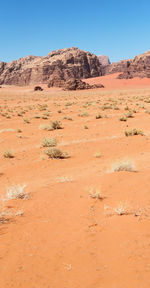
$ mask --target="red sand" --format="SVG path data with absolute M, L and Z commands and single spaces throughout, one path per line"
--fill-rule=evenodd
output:
M 99 288 L 150 288 L 150 235 L 149 231 L 150 215 L 150 187 L 149 183 L 150 167 L 150 141 L 149 114 L 144 112 L 150 109 L 150 79 L 115 80 L 113 75 L 94 79 L 88 79 L 88 83 L 96 83 L 97 80 L 104 84 L 107 88 L 80 92 L 67 92 L 48 89 L 49 92 L 26 92 L 33 87 L 21 88 L 9 87 L 0 89 L 1 112 L 0 119 L 0 140 L 1 144 L 0 173 L 0 186 L 1 196 L 5 197 L 7 187 L 16 184 L 27 184 L 25 192 L 30 194 L 30 198 L 26 200 L 19 199 L 6 201 L 1 200 L 1 211 L 5 212 L 5 217 L 1 213 L 2 220 L 9 218 L 10 222 L 0 224 L 0 267 L 1 272 L 0 287 L 5 288 Z M 44 137 L 57 138 L 59 148 L 70 153 L 71 157 L 64 160 L 49 160 L 40 144 Z M 135 165 L 136 172 L 111 172 L 111 168 L 118 158 L 123 162 L 125 158 Z M 52 131 L 39 130 L 39 125 L 48 123 L 52 120 L 61 120 L 64 129 Z M 140 136 L 125 137 L 124 131 L 134 128 L 142 130 L 146 136 Z M 126 122 L 117 120 L 129 111 L 124 109 L 128 106 L 130 110 L 136 109 L 137 113 L 133 114 L 134 118 L 128 118 Z M 7 149 L 12 149 L 15 157 L 11 159 L 4 158 L 3 154 Z M 103 199 L 92 198 L 90 193 L 99 193 Z M 48 120 L 41 119 L 45 112 L 49 113 Z M 16 211 L 23 211 L 23 216 L 15 216 Z M 104 117 L 96 120 L 95 116 L 99 113 Z M 25 123 L 22 118 L 29 118 L 30 124 Z M 120 216 L 119 209 L 124 209 L 124 215 Z M 65 116 L 72 117 L 73 121 L 67 120 Z M 47 104 L 46 110 L 40 106 Z M 16 129 L 21 129 L 23 133 L 18 133 Z M 17 115 L 24 111 L 23 117 Z M 37 113 L 41 118 L 35 118 Z M 11 115 L 11 119 L 5 117 Z M 113 109 L 118 106 L 119 110 Z M 107 109 L 103 109 L 107 105 Z

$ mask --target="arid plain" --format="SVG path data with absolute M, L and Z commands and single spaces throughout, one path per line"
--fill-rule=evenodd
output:
M 89 84 L 101 82 L 106 88 L 80 91 L 61 91 L 60 89 L 46 88 L 41 92 L 34 92 L 32 87 L 3 86 L 0 90 L 0 201 L 1 206 L 0 217 L 0 288 L 7 288 L 110 288 L 150 288 L 150 280 L 150 160 L 150 79 L 117 80 L 115 74 L 86 80 Z M 60 154 L 62 159 L 50 158 Z

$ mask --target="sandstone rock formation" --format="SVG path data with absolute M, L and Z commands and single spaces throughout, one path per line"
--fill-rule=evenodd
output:
M 108 56 L 100 55 L 98 57 L 99 61 L 103 66 L 107 66 L 111 64 L 111 63 Z
M 58 82 L 65 81 L 71 78 L 79 79 L 100 76 L 102 76 L 103 72 L 102 65 L 101 65 L 97 56 L 88 52 L 79 49 L 75 47 L 71 48 L 62 49 L 50 52 L 47 56 L 43 57 L 35 56 L 28 56 L 12 62 L 8 63 L 0 62 L 0 84 L 19 85 L 26 85 L 33 84 L 48 83 L 53 82 L 53 87 L 56 81 L 58 87 Z
M 147 51 L 146 53 L 138 55 L 134 59 L 130 61 L 128 66 L 124 69 L 123 73 L 118 76 L 119 79 L 130 79 L 136 77 L 145 78 L 143 77 L 150 78 L 150 51 Z
M 113 63 L 104 67 L 103 68 L 103 73 L 104 75 L 109 74 L 121 72 L 121 74 L 116 78 L 123 79 L 130 79 L 135 77 L 139 77 L 143 78 L 145 77 L 150 78 L 150 51 L 148 51 L 145 53 L 137 56 L 133 59 L 129 60 L 123 60 L 119 62 Z
M 103 70 L 103 72 L 106 76 L 106 74 L 110 74 L 114 73 L 123 72 L 127 69 L 130 64 L 130 62 L 133 60 L 122 60 L 119 62 L 115 62 L 111 64 L 104 67 Z
M 91 85 L 79 79 L 72 78 L 65 82 L 64 83 L 63 89 L 66 90 L 77 90 L 90 89 L 99 88 L 103 88 L 105 87 L 101 84 L 97 84 Z

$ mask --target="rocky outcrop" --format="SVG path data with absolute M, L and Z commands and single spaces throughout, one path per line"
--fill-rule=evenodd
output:
M 55 79 L 55 81 L 51 80 L 48 84 L 49 89 L 51 87 L 59 87 L 63 89 L 64 90 L 77 90 L 90 89 L 99 88 L 103 88 L 105 87 L 101 84 L 97 84 L 91 85 L 85 82 L 80 79 L 72 78 L 68 79 L 70 80 L 64 81 L 66 80 Z
M 111 74 L 121 72 L 123 72 L 129 67 L 130 63 L 132 60 L 123 60 L 119 62 L 115 62 L 109 65 L 104 67 L 103 69 L 103 73 L 106 75 L 107 74 Z
M 47 56 L 43 57 L 34 56 L 30 56 L 8 63 L 0 62 L 0 84 L 19 85 L 26 85 L 33 84 L 48 83 L 53 82 L 53 87 L 56 82 L 66 81 L 72 78 L 80 79 L 99 76 L 103 75 L 103 68 L 99 61 L 97 56 L 88 52 L 81 50 L 75 47 L 71 48 L 62 49 L 50 52 Z
M 108 74 L 117 73 L 122 73 L 116 78 L 121 79 L 130 79 L 136 77 L 144 78 L 145 77 L 150 78 L 150 51 L 148 51 L 145 53 L 137 56 L 133 59 L 127 60 L 123 60 L 119 62 L 113 63 L 104 67 L 103 68 L 103 73 L 104 75 Z
M 119 79 L 130 79 L 136 77 L 145 78 L 143 77 L 150 78 L 150 51 L 148 51 L 145 53 L 137 56 L 132 60 L 130 61 L 128 66 L 124 69 L 123 73 L 118 76 Z
M 98 56 L 97 56 L 99 60 L 99 61 L 101 64 L 102 65 L 105 67 L 106 66 L 110 65 L 111 63 L 108 56 L 100 55 Z
M 73 78 L 69 80 L 64 83 L 63 89 L 66 90 L 77 90 L 90 89 L 99 88 L 103 88 L 105 87 L 101 84 L 97 84 L 91 85 L 79 79 L 77 79 Z

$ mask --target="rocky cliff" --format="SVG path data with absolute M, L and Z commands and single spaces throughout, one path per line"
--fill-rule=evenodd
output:
M 119 79 L 130 79 L 136 77 L 145 78 L 143 77 L 150 78 L 150 51 L 145 52 L 147 53 L 141 54 L 137 56 L 132 60 L 129 63 L 125 68 L 123 72 L 123 73 L 118 76 Z
M 150 51 L 148 51 L 145 53 L 137 56 L 133 59 L 127 60 L 123 60 L 119 62 L 113 63 L 104 67 L 103 70 L 103 74 L 109 74 L 121 72 L 121 74 L 117 77 L 120 79 L 130 79 L 135 77 L 139 77 L 143 78 L 145 77 L 150 78 Z
M 101 65 L 97 56 L 88 52 L 79 49 L 75 47 L 71 48 L 62 49 L 50 52 L 47 56 L 43 57 L 35 56 L 28 56 L 12 62 L 8 63 L 0 62 L 0 85 L 4 84 L 15 85 L 26 85 L 40 83 L 48 83 L 52 81 L 54 85 L 54 82 L 68 80 L 71 78 L 79 79 L 100 76 L 104 75 L 103 74 L 103 66 Z
M 111 63 L 108 56 L 100 55 L 98 57 L 99 61 L 104 67 L 110 65 Z

